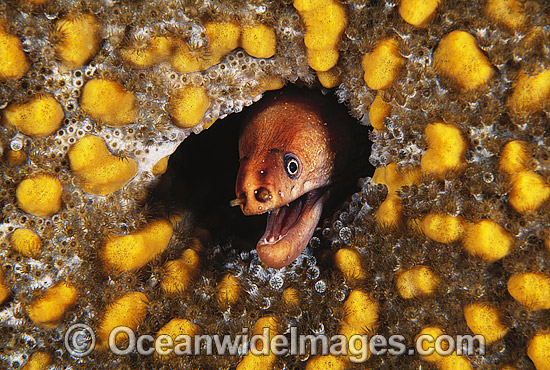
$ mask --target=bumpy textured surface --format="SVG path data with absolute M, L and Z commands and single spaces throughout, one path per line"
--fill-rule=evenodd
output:
M 124 1 L 5 0 L 0 3 L 0 207 L 0 368 L 9 368 L 193 368 L 382 368 L 469 368 L 548 369 L 550 341 L 550 18 L 550 5 L 546 0 L 422 1 L 295 1 L 236 0 Z M 215 121 L 256 102 L 264 91 L 297 82 L 310 86 L 335 87 L 334 92 L 360 122 L 373 125 L 371 161 L 378 173 L 359 182 L 360 189 L 332 218 L 323 222 L 310 243 L 312 250 L 329 250 L 314 257 L 310 250 L 280 272 L 262 266 L 254 252 L 243 252 L 229 245 L 211 245 L 206 231 L 193 228 L 187 217 L 147 206 L 147 193 L 166 169 L 167 158 L 188 135 L 201 132 Z M 128 325 L 142 334 L 170 333 L 237 334 L 246 326 L 253 334 L 265 326 L 284 334 L 294 325 L 300 334 L 403 334 L 411 342 L 419 333 L 484 334 L 490 341 L 485 356 L 373 356 L 362 366 L 340 357 L 227 355 L 170 357 L 116 356 L 105 349 L 109 329 L 119 325 Z M 98 348 L 88 357 L 74 358 L 63 347 L 63 334 L 75 322 L 90 325 L 98 336 Z

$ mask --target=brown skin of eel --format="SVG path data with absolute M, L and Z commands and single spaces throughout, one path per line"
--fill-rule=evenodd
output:
M 280 269 L 294 261 L 304 250 L 313 234 L 321 216 L 323 206 L 329 194 L 337 161 L 346 161 L 346 149 L 349 145 L 350 133 L 346 126 L 335 117 L 328 113 L 313 99 L 301 96 L 289 96 L 279 95 L 260 105 L 243 127 L 239 141 L 240 166 L 237 177 L 235 190 L 237 198 L 230 202 L 232 206 L 239 206 L 245 215 L 256 215 L 268 212 L 267 230 L 257 243 L 256 250 L 261 261 L 272 268 Z

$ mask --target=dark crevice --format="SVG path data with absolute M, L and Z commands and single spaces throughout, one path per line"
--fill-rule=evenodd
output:
M 214 243 L 233 241 L 234 246 L 244 249 L 254 249 L 266 226 L 266 215 L 244 217 L 239 207 L 230 207 L 229 202 L 235 198 L 235 181 L 239 167 L 238 142 L 241 125 L 255 108 L 255 104 L 239 113 L 235 113 L 215 122 L 213 126 L 197 135 L 191 134 L 170 157 L 168 168 L 153 193 L 153 198 L 169 206 L 192 211 L 197 225 L 210 231 Z M 291 86 L 283 89 L 292 93 L 313 95 L 323 104 L 330 104 L 330 109 L 341 110 L 356 130 L 355 141 L 357 148 L 356 160 L 353 164 L 353 168 L 345 170 L 333 190 L 334 195 L 325 208 L 323 217 L 330 217 L 334 210 L 359 189 L 356 184 L 359 177 L 372 176 L 374 169 L 368 161 L 371 143 L 368 137 L 370 127 L 361 126 L 356 120 L 347 114 L 347 106 L 337 103 L 337 98 L 331 94 L 324 96 L 319 91 Z M 269 92 L 264 95 L 264 99 L 279 92 Z

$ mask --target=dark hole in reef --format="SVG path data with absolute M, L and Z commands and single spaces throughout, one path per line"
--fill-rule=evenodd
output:
M 209 230 L 215 243 L 233 240 L 233 245 L 241 249 L 254 249 L 258 241 L 265 231 L 267 219 L 267 215 L 251 216 L 244 216 L 239 207 L 230 207 L 229 201 L 235 198 L 235 182 L 239 167 L 238 141 L 242 124 L 255 108 L 256 104 L 244 108 L 242 112 L 232 114 L 215 122 L 210 128 L 187 138 L 170 157 L 168 169 L 153 192 L 152 197 L 168 206 L 191 211 L 198 226 Z M 279 90 L 265 93 L 262 101 L 280 93 L 306 94 L 320 100 L 325 104 L 330 104 L 330 109 L 339 110 L 354 128 L 354 132 L 360 139 L 356 145 L 362 146 L 357 154 L 358 165 L 343 177 L 334 188 L 332 199 L 325 206 L 322 219 L 327 218 L 353 194 L 359 190 L 356 184 L 359 177 L 372 176 L 374 169 L 368 160 L 371 144 L 368 137 L 371 127 L 363 126 L 348 114 L 348 107 L 338 103 L 337 99 L 331 91 L 324 97 L 318 89 L 300 88 L 292 85 Z

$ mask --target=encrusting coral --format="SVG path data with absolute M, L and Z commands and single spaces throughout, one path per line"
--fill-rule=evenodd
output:
M 369 1 L 305 0 L 124 1 L 7 0 L 0 2 L 0 367 L 15 369 L 56 368 L 353 369 L 363 368 L 396 369 L 549 369 L 550 316 L 550 3 L 543 0 L 438 1 L 434 0 Z M 267 267 L 238 240 L 218 240 L 216 232 L 196 226 L 186 212 L 149 196 L 162 174 L 172 172 L 169 159 L 188 136 L 225 123 L 221 119 L 254 104 L 267 90 L 278 89 L 287 84 L 304 85 L 334 95 L 362 125 L 372 125 L 370 162 L 377 168 L 372 178 L 362 173 L 355 193 L 319 224 L 308 248 L 294 263 L 278 271 Z M 288 338 L 292 326 L 302 335 L 404 335 L 409 349 L 418 336 L 482 334 L 488 346 L 465 357 L 452 347 L 447 354 L 400 355 L 368 353 L 363 364 L 356 364 L 348 348 L 344 355 L 314 353 L 309 345 L 301 355 L 224 354 L 119 356 L 108 349 L 109 332 L 121 324 L 158 339 L 181 334 L 230 335 L 262 333 L 263 327 Z M 87 324 L 97 336 L 96 349 L 83 358 L 72 354 L 65 347 L 64 336 L 73 324 Z M 122 335 L 115 341 L 120 347 L 129 342 Z M 225 156 L 213 147 L 212 156 Z

